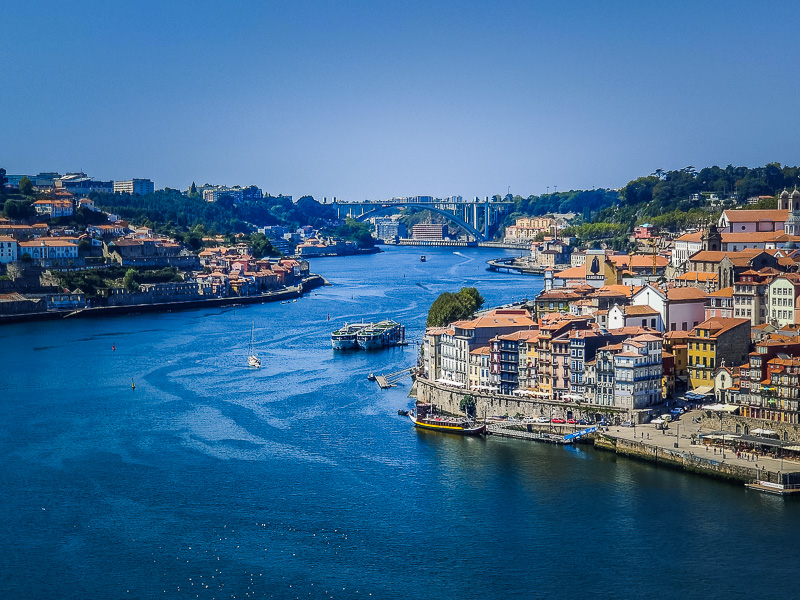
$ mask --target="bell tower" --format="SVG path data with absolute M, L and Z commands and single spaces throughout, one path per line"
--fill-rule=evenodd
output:
M 796 236 L 800 235 L 800 192 L 795 188 L 791 195 L 785 190 L 780 196 L 779 206 L 783 207 L 785 198 L 789 214 L 787 220 L 784 225 L 784 230 L 787 235 Z
M 701 249 L 704 251 L 722 251 L 721 234 L 716 224 L 710 223 L 701 236 Z

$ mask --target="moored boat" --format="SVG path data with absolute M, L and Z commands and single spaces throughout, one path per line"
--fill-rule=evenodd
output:
M 358 346 L 365 350 L 372 350 L 397 345 L 405 341 L 405 330 L 404 326 L 392 320 L 386 320 L 371 325 L 359 331 L 356 337 Z
M 421 261 L 419 262 L 426 262 L 426 255 L 421 255 L 419 260 Z
M 409 418 L 414 425 L 417 428 L 461 435 L 469 435 L 474 436 L 486 434 L 486 424 L 480 424 L 469 418 L 437 415 L 430 411 L 431 405 L 418 405 L 416 411 L 409 414 Z
M 357 334 L 362 330 L 373 325 L 370 323 L 355 323 L 351 324 L 345 323 L 344 327 L 331 333 L 332 346 L 334 350 L 353 350 L 358 349 Z

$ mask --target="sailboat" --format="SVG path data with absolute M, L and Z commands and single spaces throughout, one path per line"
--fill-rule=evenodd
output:
M 248 364 L 251 367 L 259 368 L 261 365 L 260 359 L 255 355 L 253 347 L 254 333 L 254 322 L 251 329 L 251 336 L 249 349 Z

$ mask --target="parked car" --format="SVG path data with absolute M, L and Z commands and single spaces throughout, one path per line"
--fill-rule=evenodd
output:
M 584 419 L 580 419 L 576 422 L 579 424 L 582 425 L 586 425 L 589 423 Z
M 626 421 L 620 424 L 623 427 L 633 427 L 633 422 L 631 421 Z
M 556 419 L 552 419 L 552 423 L 557 424 L 565 424 L 566 422 L 566 420 L 562 418 L 554 418 Z
M 575 419 L 571 418 L 572 419 L 568 419 L 567 422 L 569 424 L 576 424 L 578 423 Z
M 541 416 L 537 418 L 537 422 L 540 423 L 546 423 L 550 422 L 550 419 L 546 417 Z

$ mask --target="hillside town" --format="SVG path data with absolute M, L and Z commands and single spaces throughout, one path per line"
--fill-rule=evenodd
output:
M 133 224 L 96 206 L 89 194 L 97 191 L 140 195 L 154 192 L 153 182 L 146 179 L 102 182 L 82 174 L 41 173 L 27 180 L 37 198 L 31 205 L 37 216 L 33 219 L 0 219 L 0 317 L 12 318 L 79 311 L 89 308 L 185 303 L 216 299 L 269 296 L 277 291 L 308 284 L 310 276 L 307 256 L 320 256 L 325 249 L 345 251 L 353 244 L 319 235 L 313 227 L 304 226 L 294 232 L 279 226 L 262 228 L 262 233 L 274 242 L 273 248 L 281 248 L 298 257 L 264 256 L 256 258 L 253 245 L 241 234 L 229 240 L 220 235 L 204 236 L 200 252 L 181 241 L 157 233 L 150 227 Z M 64 288 L 57 274 L 114 269 L 140 271 L 166 269 L 175 272 L 170 281 L 138 283 L 134 280 L 104 287 L 91 296 L 81 288 Z M 209 203 L 217 200 L 222 192 L 260 197 L 263 192 L 254 186 L 245 189 L 205 186 L 198 191 Z M 23 176 L 8 176 L 7 190 L 16 191 Z M 79 213 L 89 216 L 89 223 L 82 226 L 73 218 Z
M 739 433 L 764 430 L 786 442 L 800 439 L 799 379 L 800 369 L 800 228 L 800 190 L 781 192 L 777 210 L 724 210 L 718 221 L 701 230 L 660 237 L 652 226 L 637 227 L 632 241 L 642 244 L 636 253 L 622 254 L 601 248 L 580 250 L 557 235 L 560 224 L 554 219 L 525 219 L 512 231 L 515 238 L 525 231 L 531 244 L 531 258 L 544 269 L 544 289 L 533 300 L 476 314 L 475 318 L 427 329 L 421 356 L 422 378 L 430 385 L 452 395 L 479 395 L 498 415 L 525 416 L 557 413 L 576 420 L 579 415 L 618 423 L 641 424 L 683 406 L 704 404 Z

